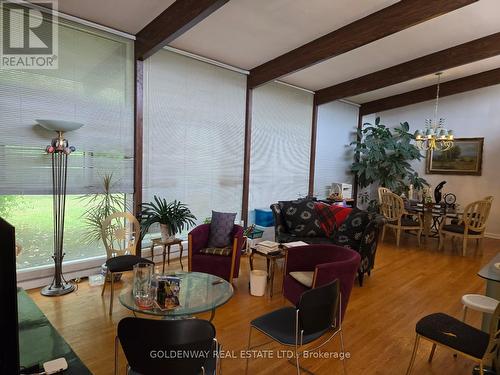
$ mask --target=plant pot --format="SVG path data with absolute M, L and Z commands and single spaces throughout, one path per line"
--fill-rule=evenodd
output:
M 175 238 L 175 234 L 171 234 L 169 228 L 166 224 L 160 224 L 160 228 L 161 236 L 162 241 L 165 242 L 173 240 Z

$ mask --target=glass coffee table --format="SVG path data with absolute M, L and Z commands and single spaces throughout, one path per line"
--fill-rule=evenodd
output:
M 215 315 L 216 308 L 223 305 L 233 296 L 234 290 L 232 285 L 228 282 L 220 277 L 204 273 L 192 272 L 176 272 L 168 275 L 176 276 L 181 279 L 179 298 L 180 306 L 170 310 L 163 310 L 154 305 L 150 308 L 143 308 L 138 306 L 130 289 L 123 292 L 119 297 L 120 303 L 135 314 L 137 313 L 161 317 L 164 319 L 183 319 L 190 318 L 196 314 L 210 311 L 211 315 L 209 320 L 212 321 Z

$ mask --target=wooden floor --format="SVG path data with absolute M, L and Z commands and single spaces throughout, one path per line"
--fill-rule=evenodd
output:
M 350 359 L 346 360 L 347 373 L 353 375 L 404 374 L 409 360 L 414 339 L 415 322 L 426 314 L 441 311 L 457 317 L 461 316 L 461 296 L 466 293 L 484 293 L 485 281 L 476 275 L 477 271 L 500 250 L 500 241 L 485 238 L 483 252 L 475 252 L 472 242 L 467 258 L 451 250 L 448 242 L 443 253 L 437 251 L 437 242 L 432 240 L 418 248 L 413 237 L 405 236 L 399 249 L 394 246 L 392 236 L 388 235 L 384 243 L 379 246 L 375 269 L 362 287 L 354 286 L 343 327 L 346 349 L 350 354 Z M 91 287 L 85 281 L 79 284 L 78 291 L 67 296 L 50 298 L 42 297 L 36 289 L 29 292 L 31 296 L 94 374 L 103 375 L 113 374 L 113 347 L 116 325 L 120 319 L 131 314 L 120 305 L 116 297 L 114 315 L 109 319 L 107 312 L 109 293 L 102 300 L 99 287 Z M 227 304 L 219 309 L 214 320 L 218 338 L 225 350 L 238 356 L 239 351 L 246 348 L 250 320 L 264 313 L 288 304 L 278 292 L 272 300 L 267 297 L 251 297 L 248 292 L 248 259 L 243 257 L 241 267 L 240 277 L 235 283 L 235 295 Z M 472 361 L 461 358 L 454 359 L 452 355 L 444 349 L 438 349 L 431 365 L 426 361 L 431 346 L 424 342 L 417 358 L 413 374 L 471 374 Z M 284 359 L 255 359 L 250 362 L 250 374 L 294 374 L 294 368 Z M 341 374 L 341 362 L 334 359 L 304 359 L 304 365 L 318 374 Z M 222 361 L 223 374 L 243 374 L 245 360 L 227 358 Z M 321 349 L 326 352 L 339 351 L 338 337 Z M 479 314 L 470 312 L 469 322 L 477 326 L 481 323 Z M 284 349 L 277 345 L 268 345 L 262 349 Z M 258 333 L 254 337 L 256 343 L 265 341 Z M 256 259 L 257 268 L 264 268 L 264 262 Z M 117 289 L 123 288 L 123 283 L 117 283 Z M 122 373 L 125 362 L 121 355 Z M 130 282 L 129 276 L 124 283 Z

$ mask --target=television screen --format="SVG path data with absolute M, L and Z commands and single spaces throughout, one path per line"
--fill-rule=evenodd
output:
M 2 306 L 0 309 L 0 332 L 2 332 L 2 339 L 4 343 L 9 343 L 0 350 L 0 374 L 19 374 L 19 345 L 18 322 L 17 294 L 16 263 L 15 228 L 0 217 L 0 295 L 2 299 Z

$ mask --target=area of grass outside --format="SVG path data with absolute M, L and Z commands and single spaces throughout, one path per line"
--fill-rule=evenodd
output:
M 53 252 L 53 231 L 52 196 L 0 196 L 0 215 L 16 227 L 16 241 L 22 245 L 22 251 L 17 260 L 17 269 L 22 269 L 49 264 L 53 264 L 52 256 Z M 65 229 L 64 242 L 65 261 L 80 259 L 106 254 L 102 243 L 85 244 L 81 239 L 86 230 L 82 216 L 85 210 L 85 203 L 77 196 L 69 195 L 66 201 Z

